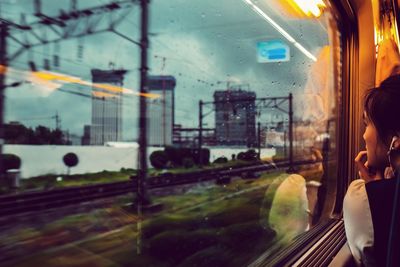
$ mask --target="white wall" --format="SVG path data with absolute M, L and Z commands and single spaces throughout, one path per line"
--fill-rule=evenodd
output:
M 80 161 L 76 167 L 71 168 L 71 174 L 98 172 L 103 170 L 118 171 L 122 168 L 137 168 L 137 149 L 132 147 L 128 148 L 120 148 L 100 146 L 59 146 L 43 145 L 39 146 L 27 145 L 4 145 L 4 153 L 11 153 L 21 157 L 21 178 L 27 178 L 40 175 L 51 174 L 67 174 L 67 168 L 64 164 L 62 159 L 64 155 L 70 152 L 76 153 Z M 148 151 L 149 154 L 158 148 L 149 148 Z
M 231 155 L 234 154 L 237 156 L 240 152 L 244 152 L 248 151 L 248 148 L 244 148 L 218 147 L 214 147 L 210 148 L 209 146 L 210 152 L 210 162 L 212 162 L 216 159 L 220 157 L 224 156 L 229 160 L 231 159 Z M 275 155 L 277 151 L 273 148 L 262 148 L 261 151 L 261 158 L 269 158 Z M 255 149 L 256 153 L 257 152 L 259 150 Z
M 113 171 L 118 171 L 122 168 L 130 168 L 137 169 L 138 156 L 137 147 L 131 147 L 126 148 L 117 147 L 95 146 L 57 146 L 43 145 L 39 146 L 27 145 L 4 145 L 4 153 L 11 153 L 21 157 L 21 178 L 28 178 L 48 174 L 67 174 L 67 168 L 64 164 L 62 159 L 64 155 L 70 152 L 76 153 L 80 161 L 76 167 L 71 168 L 71 174 L 99 172 L 104 170 Z M 232 148 L 211 148 L 210 162 L 223 155 L 230 159 L 232 154 L 237 154 L 242 151 L 246 151 L 248 149 Z M 275 149 L 263 149 L 261 157 L 268 157 L 275 154 Z M 159 147 L 148 147 L 148 156 L 154 151 L 164 149 Z M 149 168 L 151 166 L 148 160 Z

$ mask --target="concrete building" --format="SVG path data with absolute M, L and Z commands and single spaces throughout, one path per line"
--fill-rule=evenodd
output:
M 173 141 L 174 110 L 175 103 L 174 102 L 174 92 L 176 81 L 173 76 L 148 76 L 148 89 L 149 93 L 153 93 L 161 96 L 153 99 L 149 98 L 147 103 L 148 129 L 148 146 L 167 146 L 172 145 Z
M 245 145 L 249 147 L 257 146 L 256 125 L 256 109 L 255 104 L 256 96 L 255 92 L 240 90 L 226 90 L 224 91 L 215 91 L 214 95 L 215 107 L 215 131 L 216 143 L 220 145 L 228 145 L 232 146 L 239 145 Z
M 90 135 L 91 125 L 84 125 L 84 129 L 83 134 L 81 141 L 81 145 L 83 146 L 87 146 L 90 145 Z
M 101 84 L 105 86 L 92 86 L 92 120 L 90 130 L 86 129 L 85 130 L 90 132 L 90 145 L 103 145 L 110 141 L 122 141 L 122 88 L 124 75 L 127 71 L 123 70 L 102 70 L 94 69 L 91 71 L 92 75 L 92 82 L 96 84 Z

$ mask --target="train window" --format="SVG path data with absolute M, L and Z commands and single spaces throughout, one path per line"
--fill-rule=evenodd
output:
M 148 25 L 140 20 L 146 11 L 144 1 L 89 0 L 85 1 L 33 1 L 5 0 L 0 2 L 1 31 L 0 44 L 0 105 L 0 138 L 1 156 L 0 261 L 6 266 L 240 266 L 249 265 L 265 252 L 275 252 L 291 244 L 296 237 L 310 229 L 331 214 L 335 199 L 339 125 L 341 113 L 341 38 L 334 8 L 329 1 L 229 0 L 212 1 L 152 0 L 148 5 Z M 146 159 L 141 160 L 143 145 L 147 151 Z M 146 36 L 150 45 L 146 52 Z

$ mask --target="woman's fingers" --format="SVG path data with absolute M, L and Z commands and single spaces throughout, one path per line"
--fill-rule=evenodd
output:
M 360 151 L 356 157 L 355 160 L 356 164 L 358 162 L 360 162 L 364 159 L 367 159 L 367 151 Z
M 355 161 L 356 166 L 359 171 L 359 175 L 361 178 L 367 182 L 378 178 L 378 176 L 376 174 L 372 173 L 371 174 L 368 167 L 367 156 L 367 151 L 360 151 L 358 155 L 356 156 Z
M 366 164 L 367 166 L 367 151 L 360 151 L 356 157 L 355 159 L 355 163 L 360 172 L 364 172 L 368 173 L 368 170 Z

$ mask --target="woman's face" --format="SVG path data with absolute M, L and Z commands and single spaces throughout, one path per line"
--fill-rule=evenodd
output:
M 364 116 L 365 131 L 363 135 L 364 140 L 366 145 L 368 166 L 378 169 L 382 169 L 388 165 L 387 152 L 387 148 L 384 144 L 379 138 L 378 133 L 374 125 L 370 120 L 364 111 Z

